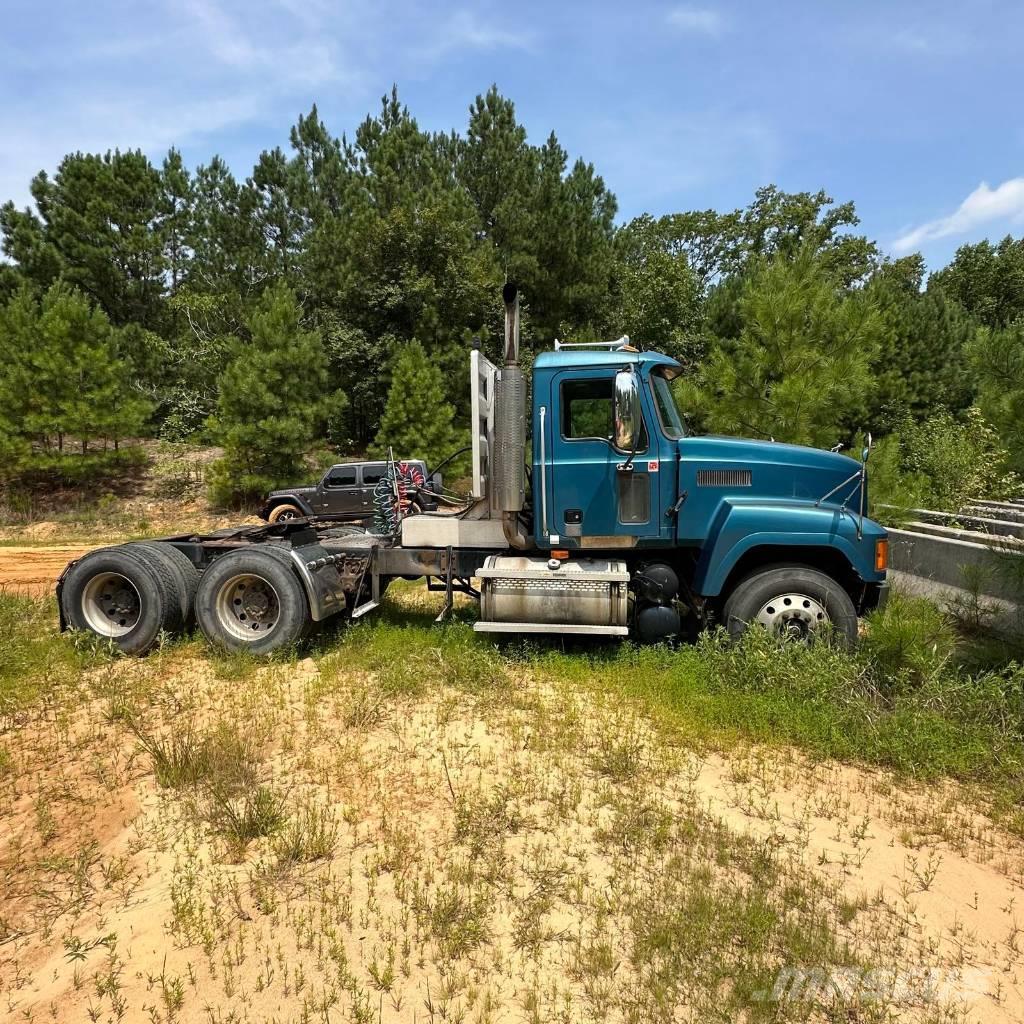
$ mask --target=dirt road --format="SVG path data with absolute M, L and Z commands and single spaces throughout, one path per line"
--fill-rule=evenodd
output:
M 90 549 L 86 546 L 77 545 L 73 546 L 0 546 L 0 591 L 39 596 L 52 592 L 57 579 L 69 561 L 79 557 Z

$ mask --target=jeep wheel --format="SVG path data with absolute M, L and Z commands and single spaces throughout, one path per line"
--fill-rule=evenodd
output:
M 732 637 L 737 638 L 752 625 L 759 625 L 780 638 L 811 642 L 829 627 L 843 646 L 852 647 L 857 641 L 858 627 L 856 610 L 848 594 L 837 581 L 814 569 L 794 565 L 773 567 L 757 571 L 740 582 L 726 601 L 724 609 L 725 626 Z
M 200 628 L 210 642 L 221 648 L 234 651 L 246 650 L 258 655 L 268 654 L 300 639 L 310 619 L 308 604 L 299 580 L 292 568 L 287 555 L 268 546 L 253 550 L 236 550 L 218 558 L 202 576 L 196 597 L 196 615 Z
M 282 503 L 274 507 L 269 513 L 268 518 L 268 523 L 274 523 L 292 520 L 304 517 L 305 514 L 297 505 L 288 503 Z

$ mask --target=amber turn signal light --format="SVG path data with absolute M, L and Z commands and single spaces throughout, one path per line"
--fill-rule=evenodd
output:
M 883 571 L 887 568 L 888 562 L 888 539 L 881 539 L 876 541 L 875 550 L 875 567 L 876 571 Z
M 551 557 L 558 560 L 563 561 L 568 559 L 570 554 L 568 550 L 552 550 L 550 553 Z

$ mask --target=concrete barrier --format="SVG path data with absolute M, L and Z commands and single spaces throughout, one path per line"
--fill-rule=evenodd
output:
M 915 522 L 907 524 L 907 528 L 913 529 L 920 523 L 937 524 L 981 534 L 1024 538 L 1024 521 L 1002 519 L 989 516 L 976 515 L 963 512 L 959 513 L 943 512 L 925 509 L 909 509 L 909 514 L 915 517 Z
M 1024 522 L 1024 504 L 1017 501 L 1001 502 L 978 500 L 970 503 L 966 511 L 975 514 L 1016 522 Z
M 932 587 L 981 596 L 1024 607 L 1024 504 L 1017 502 L 976 501 L 957 514 L 924 509 L 909 510 L 915 518 L 900 528 L 890 530 L 890 565 L 896 574 L 914 578 Z

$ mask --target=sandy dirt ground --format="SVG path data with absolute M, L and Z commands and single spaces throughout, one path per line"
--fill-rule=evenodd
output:
M 31 596 L 41 596 L 52 593 L 57 580 L 67 563 L 82 556 L 90 548 L 79 545 L 63 546 L 0 546 L 0 591 Z
M 735 1019 L 715 1003 L 756 970 L 770 1019 L 1010 1023 L 1024 1019 L 1024 841 L 1003 832 L 954 787 L 910 787 L 881 772 L 811 762 L 795 752 L 775 750 L 696 751 L 661 737 L 631 707 L 529 677 L 481 681 L 473 692 L 436 685 L 412 698 L 388 696 L 375 673 L 351 671 L 339 660 L 303 661 L 246 674 L 174 651 L 141 662 L 121 662 L 93 676 L 74 705 L 20 723 L 4 737 L 9 767 L 0 796 L 0 1019 L 184 1022 L 383 1021 L 695 1021 Z M 229 724 L 259 761 L 254 785 L 282 795 L 286 830 L 232 850 L 197 790 L 158 784 L 151 750 L 177 736 L 176 762 L 197 736 L 222 737 Z

